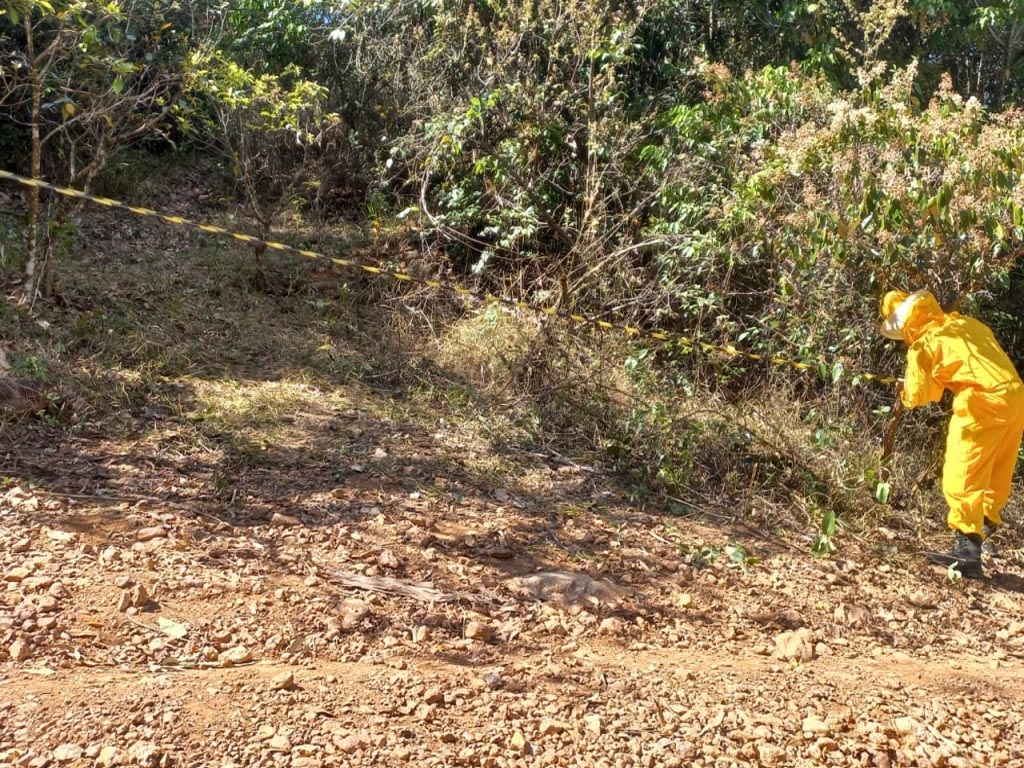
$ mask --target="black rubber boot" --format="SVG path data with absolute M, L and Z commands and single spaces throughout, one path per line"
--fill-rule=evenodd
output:
M 981 579 L 983 575 L 981 559 L 982 539 L 978 534 L 964 534 L 958 531 L 955 534 L 955 542 L 952 550 L 949 554 L 933 552 L 928 553 L 928 557 L 931 562 L 946 567 L 955 566 L 964 578 Z
M 982 553 L 988 557 L 997 558 L 999 557 L 995 542 L 991 539 L 1000 527 L 985 519 L 983 529 L 985 539 L 982 545 Z

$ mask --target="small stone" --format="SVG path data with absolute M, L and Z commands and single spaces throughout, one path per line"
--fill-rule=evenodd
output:
M 54 749 L 53 754 L 53 759 L 60 763 L 66 763 L 80 760 L 84 754 L 84 750 L 80 745 L 72 743 L 63 743 Z
M 271 515 L 270 524 L 285 527 L 293 527 L 300 526 L 302 523 L 298 517 L 287 515 L 280 512 L 275 512 Z
M 28 576 L 22 580 L 21 584 L 23 592 L 36 592 L 49 588 L 53 583 L 53 578 L 45 575 Z
M 48 592 L 51 597 L 59 600 L 67 598 L 69 594 L 62 582 L 56 581 L 49 585 Z
M 46 531 L 47 538 L 54 542 L 61 543 L 65 543 L 73 541 L 77 536 L 72 532 L 54 529 L 50 529 Z
M 144 585 L 140 584 L 137 584 L 128 591 L 132 607 L 141 608 L 147 605 L 150 600 L 150 596 Z
M 156 744 L 150 741 L 145 740 L 141 740 L 132 745 L 129 751 L 130 758 L 134 764 L 148 768 L 156 768 L 163 757 L 162 749 Z
M 219 663 L 223 666 L 228 667 L 247 663 L 253 660 L 252 652 L 244 645 L 242 646 L 236 646 L 220 653 L 217 658 Z
M 512 749 L 521 752 L 525 751 L 527 747 L 527 741 L 522 731 L 517 729 L 513 734 L 510 740 L 510 745 Z
M 422 699 L 428 704 L 444 704 L 444 691 L 439 687 L 432 687 L 426 691 Z
M 31 570 L 23 566 L 19 566 L 13 568 L 6 573 L 4 577 L 4 581 L 9 582 L 21 582 L 31 574 Z
M 292 688 L 294 684 L 294 675 L 292 671 L 287 670 L 280 673 L 271 680 L 270 686 L 272 690 L 286 690 Z
M 816 715 L 809 715 L 803 720 L 802 729 L 803 733 L 818 735 L 826 735 L 830 733 L 830 727 L 826 722 Z
M 494 628 L 483 622 L 474 620 L 467 623 L 464 634 L 466 638 L 480 641 L 486 643 L 491 641 L 494 636 Z
M 116 746 L 107 745 L 102 747 L 96 759 L 97 764 L 103 768 L 109 768 L 122 762 L 122 755 L 120 751 Z
M 22 538 L 14 543 L 11 547 L 11 553 L 23 553 L 27 551 L 31 548 L 31 538 Z
M 908 716 L 894 718 L 893 727 L 899 732 L 903 734 L 913 733 L 916 728 L 916 721 L 912 718 Z
M 322 768 L 324 762 L 312 756 L 297 756 L 292 758 L 290 765 L 291 768 Z
M 400 746 L 395 747 L 391 754 L 392 758 L 397 762 L 408 762 L 412 755 L 412 752 L 410 748 L 401 744 Z
M 504 686 L 504 681 L 499 671 L 492 670 L 483 674 L 479 681 L 483 684 L 482 685 L 493 690 L 498 690 Z
M 599 632 L 606 634 L 621 635 L 625 628 L 625 623 L 621 618 L 612 616 L 614 617 L 608 617 L 602 620 L 599 626 Z
M 28 646 L 24 641 L 19 639 L 14 641 L 8 648 L 8 654 L 13 661 L 20 662 L 29 658 L 30 654 L 30 650 Z
M 128 611 L 128 609 L 132 607 L 132 599 L 128 590 L 122 590 L 119 595 L 116 607 L 117 612 L 124 613 Z
M 806 662 L 812 660 L 814 656 L 813 635 L 807 628 L 801 628 L 795 631 L 783 632 L 775 637 L 775 654 L 781 659 L 791 661 Z
M 290 752 L 292 748 L 291 743 L 287 736 L 281 734 L 277 734 L 268 741 L 269 750 L 283 752 Z
M 543 718 L 540 723 L 539 728 L 539 733 L 542 735 L 550 735 L 564 732 L 568 729 L 568 725 L 566 723 L 549 718 Z
M 430 638 L 431 628 L 425 625 L 419 625 L 412 632 L 412 641 L 418 644 L 425 642 Z
M 364 603 L 358 600 L 347 600 L 342 604 L 340 615 L 341 627 L 346 630 L 357 628 L 364 620 L 370 616 L 371 612 L 370 608 Z
M 169 535 L 167 529 L 162 526 L 150 526 L 138 530 L 136 534 L 136 540 L 140 542 L 146 542 L 158 539 L 166 538 Z
M 342 753 L 350 755 L 364 748 L 368 742 L 366 738 L 363 734 L 351 734 L 341 739 L 335 741 L 335 745 Z
M 757 752 L 760 763 L 766 766 L 772 766 L 781 764 L 786 759 L 786 753 L 784 749 L 774 744 L 760 744 L 757 748 Z
M 48 593 L 43 595 L 39 596 L 36 602 L 36 606 L 39 613 L 51 613 L 59 610 L 58 600 Z
M 596 714 L 587 714 L 582 717 L 586 730 L 595 735 L 600 736 L 602 732 L 602 720 L 600 716 Z

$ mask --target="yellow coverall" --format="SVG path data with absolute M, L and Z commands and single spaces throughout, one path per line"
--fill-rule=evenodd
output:
M 1009 498 L 1013 474 L 1024 431 L 1024 385 L 1010 360 L 986 325 L 977 320 L 954 313 L 944 313 L 934 297 L 926 291 L 910 308 L 902 329 L 904 339 L 908 345 L 907 363 L 901 399 L 905 407 L 912 408 L 939 401 L 946 387 L 954 393 L 953 410 L 946 441 L 942 488 L 949 507 L 948 526 L 965 534 L 983 535 L 983 525 L 986 520 L 997 526 L 1001 524 L 1000 511 Z

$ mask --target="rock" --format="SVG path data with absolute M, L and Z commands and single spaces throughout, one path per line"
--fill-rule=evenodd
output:
M 128 609 L 132 607 L 132 600 L 128 590 L 123 590 L 119 595 L 117 604 L 116 605 L 116 611 L 120 613 L 124 613 L 128 611 Z
M 150 741 L 145 740 L 141 740 L 132 745 L 129 751 L 129 755 L 133 763 L 144 768 L 156 768 L 159 764 L 163 755 L 161 748 L 156 744 Z
M 253 660 L 252 652 L 246 646 L 242 645 L 233 647 L 218 654 L 217 660 L 223 666 L 228 667 L 247 663 Z
M 11 569 L 4 576 L 4 581 L 9 582 L 21 582 L 31 574 L 31 570 L 23 566 L 19 566 Z
M 61 600 L 69 597 L 69 593 L 61 581 L 55 581 L 49 585 L 48 590 L 49 595 L 56 599 Z
M 167 529 L 162 526 L 152 526 L 139 529 L 136 533 L 136 540 L 139 542 L 148 542 L 157 539 L 167 538 L 168 534 Z
M 527 740 L 521 730 L 517 729 L 513 734 L 510 740 L 510 744 L 511 748 L 519 752 L 524 752 L 527 748 Z
M 484 685 L 492 690 L 497 690 L 503 687 L 504 681 L 499 671 L 492 671 L 494 670 L 484 673 L 481 679 Z
M 269 739 L 268 744 L 269 749 L 273 751 L 284 752 L 290 752 L 292 748 L 290 740 L 286 735 L 281 734 L 277 734 Z
M 23 592 L 36 592 L 50 587 L 53 583 L 52 577 L 44 575 L 38 575 L 34 576 L 28 576 L 21 581 L 21 585 Z
M 582 719 L 585 727 L 587 731 L 595 735 L 600 736 L 602 732 L 602 720 L 600 716 L 596 714 L 585 714 Z
M 358 627 L 364 620 L 370 616 L 371 610 L 366 604 L 359 600 L 345 600 L 341 607 L 340 614 L 341 627 L 346 630 L 350 630 Z
M 298 517 L 287 515 L 280 512 L 275 512 L 271 515 L 270 524 L 285 527 L 294 527 L 299 526 L 303 523 Z
M 784 660 L 790 661 L 807 662 L 813 659 L 814 655 L 813 634 L 808 628 L 801 628 L 794 631 L 783 632 L 775 637 L 776 656 Z
M 106 745 L 101 748 L 96 759 L 96 764 L 102 768 L 110 768 L 121 763 L 123 759 L 122 753 L 116 746 Z
M 620 617 L 612 616 L 602 620 L 599 626 L 599 632 L 606 634 L 621 635 L 625 630 L 625 622 Z
M 914 732 L 917 726 L 916 720 L 908 716 L 894 718 L 893 727 L 900 733 L 905 734 L 909 734 Z
M 80 745 L 72 743 L 63 743 L 54 749 L 53 754 L 53 758 L 56 762 L 63 763 L 68 763 L 82 759 L 84 754 L 84 750 Z
M 292 688 L 294 684 L 294 675 L 292 671 L 286 670 L 273 677 L 270 684 L 271 690 L 286 690 Z
M 786 753 L 784 749 L 776 745 L 767 743 L 758 745 L 757 749 L 757 753 L 760 763 L 766 766 L 773 766 L 782 764 L 786 758 Z
M 564 731 L 568 730 L 568 724 L 549 718 L 543 718 L 540 723 L 538 730 L 541 735 L 550 735 L 564 732 Z
M 409 761 L 412 755 L 412 751 L 409 747 L 402 745 L 393 748 L 391 755 L 394 761 L 399 762 L 405 762 Z
M 423 697 L 423 701 L 429 704 L 444 704 L 444 691 L 439 687 L 435 686 L 427 690 Z
M 30 648 L 26 642 L 20 639 L 18 639 L 11 643 L 11 644 L 8 648 L 8 653 L 12 661 L 20 662 L 28 659 L 31 654 Z
M 147 605 L 150 601 L 151 597 L 144 585 L 140 583 L 131 588 L 129 591 L 133 607 L 141 608 Z
M 831 729 L 827 723 L 819 717 L 815 715 L 809 715 L 803 721 L 802 726 L 802 730 L 805 734 L 820 735 L 826 735 L 830 733 Z
M 298 757 L 293 757 L 290 764 L 291 768 L 322 768 L 323 764 L 323 761 L 311 756 L 296 756 Z
M 364 748 L 369 743 L 365 735 L 357 733 L 358 734 L 350 734 L 341 739 L 334 742 L 338 750 L 345 754 L 350 755 Z
M 494 628 L 488 624 L 475 620 L 471 620 L 466 625 L 464 633 L 466 638 L 480 641 L 486 643 L 491 641 L 494 636 Z
M 414 643 L 420 644 L 428 640 L 431 634 L 431 628 L 425 625 L 419 625 L 412 630 L 412 639 Z
M 46 594 L 38 597 L 36 601 L 36 607 L 39 613 L 51 613 L 59 610 L 59 605 L 57 599 L 51 595 Z

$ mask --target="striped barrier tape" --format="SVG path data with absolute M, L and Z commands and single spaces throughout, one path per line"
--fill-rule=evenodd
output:
M 823 358 L 810 362 L 792 360 L 776 356 L 744 351 L 732 345 L 718 345 L 667 332 L 647 330 L 634 326 L 586 316 L 552 307 L 547 307 L 473 290 L 449 281 L 425 279 L 402 272 L 377 266 L 355 259 L 341 258 L 229 230 L 221 227 L 95 195 L 74 189 L 0 170 L 0 177 L 22 185 L 48 190 L 60 195 L 126 211 L 139 216 L 154 218 L 169 224 L 186 227 L 202 232 L 230 238 L 250 244 L 261 244 L 269 249 L 289 253 L 312 260 L 323 260 L 342 268 L 359 270 L 374 276 L 380 276 L 474 298 L 488 304 L 498 304 L 520 310 L 538 313 L 605 330 L 621 332 L 633 338 L 676 343 L 685 348 L 770 364 L 805 371 L 828 372 L 836 367 Z M 896 384 L 898 378 L 867 372 L 852 374 L 852 379 L 884 384 Z

